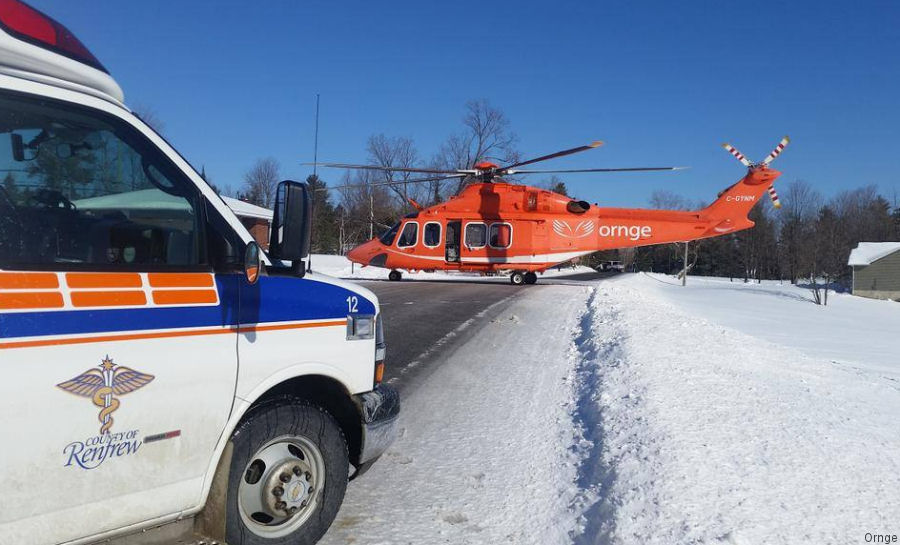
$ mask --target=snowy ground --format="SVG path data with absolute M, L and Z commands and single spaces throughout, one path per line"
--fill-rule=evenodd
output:
M 773 283 L 755 285 L 691 278 L 686 289 L 664 276 L 623 275 L 588 286 L 538 286 L 492 321 L 467 333 L 472 339 L 444 357 L 436 372 L 404 399 L 401 437 L 371 472 L 349 487 L 346 503 L 324 543 L 666 543 L 865 543 L 900 531 L 900 304 L 834 295 L 826 308 L 813 306 L 805 289 Z
M 688 288 L 663 283 L 673 279 L 637 275 L 600 287 L 593 303 L 595 342 L 610 347 L 611 357 L 599 363 L 600 386 L 596 398 L 602 408 L 603 461 L 616 475 L 603 497 L 614 513 L 610 524 L 617 542 L 668 543 L 863 543 L 867 532 L 900 534 L 900 355 L 900 304 L 839 296 L 826 308 L 814 306 L 807 291 L 792 286 L 731 284 L 726 281 L 689 279 Z
M 364 267 L 352 263 L 343 256 L 332 255 L 312 254 L 312 270 L 321 273 L 341 278 L 364 279 L 374 279 L 383 280 L 388 278 L 389 269 L 375 267 Z M 477 273 L 443 272 L 444 271 L 426 272 L 419 271 L 413 273 L 402 271 L 404 279 L 427 280 L 431 281 L 452 280 L 456 281 L 470 279 L 482 281 L 487 280 L 494 280 L 498 282 L 508 282 L 507 276 L 485 277 Z M 588 267 L 581 266 L 577 267 L 563 266 L 558 269 L 554 268 L 539 274 L 539 278 L 548 278 L 583 273 L 597 272 Z
M 340 515 L 322 543 L 329 544 L 364 543 L 455 543 L 565 543 L 578 518 L 571 505 L 581 496 L 576 481 L 578 454 L 572 447 L 580 438 L 571 414 L 575 388 L 573 338 L 589 289 L 584 287 L 546 286 L 519 300 L 498 317 L 472 333 L 472 339 L 453 353 L 427 380 L 403 400 L 401 437 L 381 460 L 365 475 L 350 485 Z

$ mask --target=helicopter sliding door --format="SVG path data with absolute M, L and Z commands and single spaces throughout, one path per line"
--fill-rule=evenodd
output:
M 445 260 L 448 262 L 460 262 L 461 221 L 448 221 L 446 226 L 445 249 Z

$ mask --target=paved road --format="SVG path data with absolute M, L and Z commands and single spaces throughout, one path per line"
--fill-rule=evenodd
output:
M 541 284 L 595 280 L 609 275 L 600 273 L 541 280 L 535 286 L 513 286 L 499 279 L 487 279 L 482 282 L 464 281 L 356 281 L 375 292 L 379 299 L 382 309 L 387 347 L 387 360 L 385 380 L 402 391 L 425 377 L 430 372 L 429 363 L 442 351 L 451 349 L 457 343 L 465 340 L 481 320 L 489 320 L 502 312 L 515 298 L 526 294 L 529 290 L 542 289 Z

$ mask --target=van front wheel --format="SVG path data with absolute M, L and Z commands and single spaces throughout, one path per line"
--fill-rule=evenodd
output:
M 293 398 L 284 398 L 255 408 L 232 437 L 233 449 L 227 499 L 226 542 L 236 545 L 314 544 L 323 536 L 333 521 L 342 502 L 348 481 L 349 460 L 346 441 L 340 428 L 332 416 L 321 408 Z

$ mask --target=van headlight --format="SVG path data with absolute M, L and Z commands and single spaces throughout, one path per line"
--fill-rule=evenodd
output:
M 354 340 L 373 339 L 375 335 L 375 315 L 363 315 L 355 314 L 347 316 L 347 340 Z
M 384 339 L 384 332 L 381 313 L 376 318 L 375 336 L 376 350 L 376 357 L 375 355 L 376 362 L 383 362 L 385 358 L 386 347 Z

